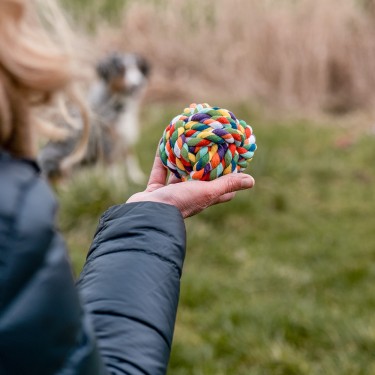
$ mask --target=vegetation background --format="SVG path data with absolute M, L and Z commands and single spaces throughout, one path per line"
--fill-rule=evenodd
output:
M 187 221 L 188 247 L 182 283 L 181 298 L 169 371 L 172 375 L 316 375 L 375 375 L 375 196 L 374 192 L 375 172 L 375 121 L 373 109 L 375 95 L 375 1 L 335 0 L 96 0 L 63 0 L 73 21 L 86 35 L 92 49 L 92 60 L 113 49 L 141 53 L 152 62 L 152 76 L 142 112 L 142 139 L 138 150 L 144 170 L 150 169 L 156 144 L 163 130 L 172 118 L 191 102 L 204 102 L 230 109 L 253 126 L 257 139 L 258 149 L 248 170 L 256 179 L 256 187 L 250 192 L 242 192 L 230 203 L 214 207 Z M 66 237 L 76 274 L 81 269 L 99 217 L 108 206 L 124 202 L 130 195 L 144 187 L 103 178 L 102 170 L 86 170 L 76 174 L 72 180 L 57 191 L 61 206 L 60 225 Z

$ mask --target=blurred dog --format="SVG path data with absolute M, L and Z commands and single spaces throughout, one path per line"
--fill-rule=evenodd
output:
M 143 183 L 145 179 L 134 151 L 134 147 L 138 141 L 140 133 L 139 114 L 141 99 L 146 87 L 150 69 L 149 63 L 141 56 L 133 54 L 112 53 L 97 64 L 96 70 L 99 80 L 89 89 L 88 101 L 91 111 L 91 124 L 88 144 L 85 152 L 80 161 L 75 165 L 94 165 L 101 162 L 107 165 L 111 165 L 118 160 L 123 160 L 129 179 L 136 183 Z M 74 151 L 82 136 L 82 129 L 75 129 L 66 125 L 69 130 L 69 136 L 59 141 L 50 141 L 42 148 L 38 158 L 42 173 L 46 175 L 49 180 L 53 182 L 71 174 L 73 168 L 63 168 L 63 161 Z

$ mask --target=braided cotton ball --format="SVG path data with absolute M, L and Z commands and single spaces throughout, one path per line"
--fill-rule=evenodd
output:
M 237 119 L 231 111 L 217 107 L 212 107 L 206 103 L 202 104 L 191 104 L 189 108 L 185 108 L 184 112 L 173 119 L 165 130 L 159 148 L 159 154 L 164 165 L 173 173 L 184 181 L 189 180 L 201 180 L 205 181 L 212 180 L 229 173 L 237 173 L 242 171 L 247 167 L 247 163 L 251 160 L 257 147 L 251 126 L 247 125 L 245 121 Z

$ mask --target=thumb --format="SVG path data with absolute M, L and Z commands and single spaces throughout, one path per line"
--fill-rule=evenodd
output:
M 235 192 L 239 190 L 243 190 L 252 188 L 254 186 L 255 182 L 254 178 L 248 174 L 240 173 L 231 173 L 210 182 L 211 186 L 210 187 L 216 196 L 220 196 L 224 194 Z

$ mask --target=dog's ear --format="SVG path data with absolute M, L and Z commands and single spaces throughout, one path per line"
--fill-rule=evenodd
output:
M 110 75 L 110 69 L 109 64 L 107 59 L 99 61 L 99 62 L 96 66 L 96 71 L 99 77 L 104 80 L 107 81 L 109 81 Z
M 144 76 L 147 77 L 149 76 L 151 68 L 150 63 L 142 56 L 137 56 L 137 63 L 139 67 L 139 68 Z
M 124 74 L 125 68 L 123 60 L 123 56 L 117 52 L 114 52 L 105 58 L 99 61 L 96 68 L 98 76 L 104 80 L 109 82 L 112 77 L 119 75 Z

